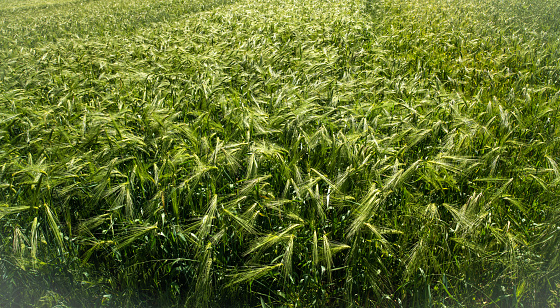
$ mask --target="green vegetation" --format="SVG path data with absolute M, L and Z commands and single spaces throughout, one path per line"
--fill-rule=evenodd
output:
M 128 0 L 42 1 L 0 0 L 0 307 L 202 306 L 293 307 L 426 307 L 560 307 L 560 7 L 555 0 L 259 0 L 168 0 Z

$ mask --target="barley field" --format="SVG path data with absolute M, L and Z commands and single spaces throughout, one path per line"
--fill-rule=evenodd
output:
M 560 2 L 554 0 L 32 0 L 0 0 L 0 307 L 560 307 Z

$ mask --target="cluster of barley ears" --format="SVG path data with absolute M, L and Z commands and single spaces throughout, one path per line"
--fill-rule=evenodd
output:
M 0 17 L 0 272 L 4 277 L 0 302 L 8 307 L 22 304 L 84 306 L 98 305 L 241 306 L 475 306 L 554 305 L 558 302 L 560 262 L 559 158 L 560 148 L 560 11 L 554 1 L 538 0 L 361 1 L 355 0 L 170 1 L 1 2 Z

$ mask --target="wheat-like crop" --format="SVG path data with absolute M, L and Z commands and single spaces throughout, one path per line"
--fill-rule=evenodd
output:
M 351 307 L 408 306 L 556 306 L 559 300 L 560 186 L 560 7 L 555 0 L 414 0 L 277 0 L 147 1 L 0 0 L 0 289 L 0 306 L 171 306 Z

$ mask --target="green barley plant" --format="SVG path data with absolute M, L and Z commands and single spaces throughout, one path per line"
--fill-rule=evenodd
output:
M 554 0 L 447 0 L 366 0 L 152 1 L 0 0 L 0 307 L 14 307 L 527 307 L 558 306 L 560 279 L 560 198 L 560 7 Z

